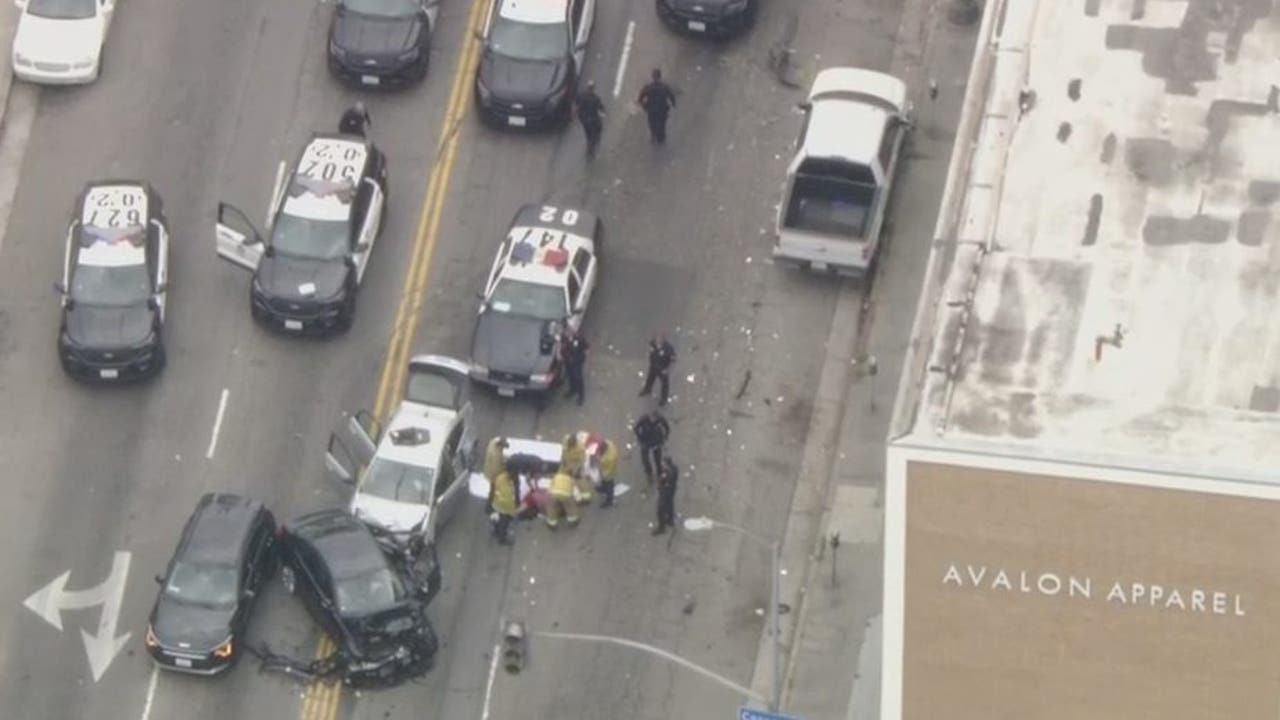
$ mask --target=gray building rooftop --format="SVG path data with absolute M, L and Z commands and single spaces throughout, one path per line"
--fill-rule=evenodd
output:
M 905 433 L 898 444 L 958 447 L 1271 481 L 1280 462 L 1280 111 L 1280 9 L 1270 0 L 1009 0 L 999 21 L 984 115 L 973 131 L 973 151 L 961 160 L 953 221 L 934 249 L 940 269 L 927 284 L 917 332 L 921 342 Z

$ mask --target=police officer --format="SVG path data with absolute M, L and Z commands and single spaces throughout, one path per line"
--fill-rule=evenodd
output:
M 576 106 L 577 116 L 583 128 L 587 141 L 587 156 L 593 157 L 602 134 L 603 124 L 603 118 L 606 113 L 602 101 L 596 93 L 594 82 L 588 80 L 584 89 L 576 100 Z
M 633 431 L 640 446 L 642 463 L 648 482 L 652 484 L 654 471 L 662 468 L 663 447 L 670 433 L 670 426 L 667 420 L 655 409 L 637 419 L 633 426 Z
M 365 136 L 366 132 L 371 126 L 371 118 L 362 101 L 357 101 L 354 105 L 348 108 L 341 117 L 339 125 L 339 133 Z
M 643 397 L 648 395 L 651 391 L 655 378 L 661 381 L 661 390 L 660 405 L 665 406 L 669 399 L 669 370 L 675 359 L 676 354 L 674 348 L 663 333 L 652 337 L 649 344 L 648 369 L 645 381 L 639 396 Z
M 665 128 L 669 111 L 676 106 L 675 94 L 670 86 L 663 82 L 660 69 L 652 69 L 651 81 L 644 86 L 638 98 L 638 103 L 646 112 L 652 141 L 661 144 L 665 142 L 666 134 Z
M 669 527 L 675 525 L 675 496 L 679 475 L 678 467 L 671 458 L 667 456 L 664 460 L 658 476 L 657 523 L 651 534 L 656 535 L 662 534 Z
M 579 333 L 573 333 L 565 347 L 565 366 L 569 387 L 565 397 L 571 398 L 576 396 L 578 406 L 583 405 L 585 398 L 584 368 L 589 345 L 585 338 Z

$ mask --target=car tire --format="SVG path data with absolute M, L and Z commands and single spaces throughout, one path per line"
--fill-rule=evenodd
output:
M 285 565 L 280 570 L 281 583 L 288 594 L 293 595 L 297 594 L 296 574 L 292 567 Z
M 337 333 L 344 333 L 348 331 L 353 327 L 357 304 L 357 296 L 354 288 L 350 293 L 348 302 L 339 317 L 339 321 L 336 327 Z

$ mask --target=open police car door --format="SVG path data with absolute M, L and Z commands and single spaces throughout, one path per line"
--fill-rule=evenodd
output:
M 331 434 L 325 458 L 326 471 L 329 476 L 336 481 L 353 487 L 361 473 L 373 458 L 381 432 L 381 427 L 371 414 L 363 410 L 351 415 L 345 416 L 344 420 L 336 431 Z
M 256 271 L 265 250 L 265 245 L 261 236 L 241 210 L 227 203 L 219 202 L 215 238 L 215 247 L 217 255 L 230 262 L 251 271 Z

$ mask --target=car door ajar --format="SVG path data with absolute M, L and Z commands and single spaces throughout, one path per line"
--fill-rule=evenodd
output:
M 380 426 L 368 411 L 362 410 L 352 415 L 345 415 L 344 420 L 330 437 L 325 458 L 326 474 L 333 480 L 348 485 L 356 485 L 364 468 L 368 466 L 376 451 L 377 441 L 380 436 Z
M 261 236 L 246 215 L 236 207 L 227 203 L 219 202 L 215 232 L 215 248 L 217 256 L 252 272 L 256 271 L 266 250 Z

